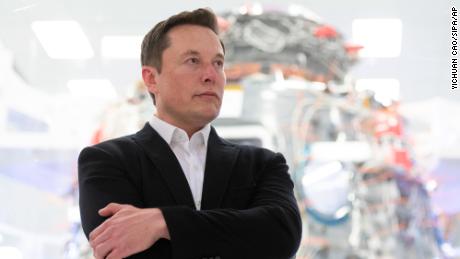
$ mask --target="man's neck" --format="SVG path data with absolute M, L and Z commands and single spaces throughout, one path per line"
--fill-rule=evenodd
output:
M 193 135 L 193 134 L 197 132 L 202 129 L 205 125 L 197 126 L 193 126 L 189 125 L 186 123 L 181 123 L 168 117 L 169 116 L 162 116 L 157 113 L 153 115 L 155 116 L 161 120 L 166 122 L 174 126 L 183 130 L 187 133 L 189 140 Z

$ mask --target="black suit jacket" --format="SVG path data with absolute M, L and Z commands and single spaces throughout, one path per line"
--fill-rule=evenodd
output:
M 170 258 L 179 259 L 216 257 L 224 259 L 241 258 L 281 259 L 293 256 L 299 245 L 301 237 L 301 222 L 297 205 L 293 192 L 293 185 L 283 156 L 262 148 L 236 145 L 221 139 L 212 127 L 209 137 L 202 197 L 201 210 L 196 210 L 191 191 L 177 159 L 168 145 L 148 123 L 136 134 L 107 141 L 85 149 L 80 153 L 78 165 L 79 177 L 81 221 L 86 236 L 106 219 L 98 215 L 98 210 L 112 202 L 132 205 L 142 208 L 156 207 L 161 209 L 168 227 L 171 240 L 160 239 L 149 249 L 129 258 Z

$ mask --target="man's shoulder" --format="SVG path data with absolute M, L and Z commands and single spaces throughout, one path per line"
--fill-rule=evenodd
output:
M 100 151 L 107 153 L 113 154 L 117 154 L 133 153 L 137 148 L 137 146 L 134 139 L 135 139 L 136 134 L 130 134 L 132 135 L 128 135 L 111 139 L 109 139 L 93 145 L 85 147 L 82 151 L 82 153 L 84 152 L 88 152 L 89 150 Z
M 136 135 L 137 134 L 129 134 L 131 135 L 127 135 L 119 137 L 106 140 L 102 142 L 98 143 L 92 146 L 95 147 L 100 148 L 104 148 L 116 146 L 123 147 L 132 145 L 135 143 L 134 139 Z

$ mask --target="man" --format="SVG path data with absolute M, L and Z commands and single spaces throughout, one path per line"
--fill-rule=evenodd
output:
M 225 82 L 224 66 L 224 48 L 219 39 L 216 18 L 213 13 L 205 9 L 199 9 L 192 12 L 183 12 L 157 24 L 145 37 L 142 46 L 142 77 L 154 100 L 157 112 L 149 122 L 136 134 L 104 142 L 84 149 L 79 158 L 80 209 L 83 228 L 89 239 L 96 259 L 133 258 L 288 258 L 293 256 L 299 245 L 301 234 L 301 222 L 293 191 L 293 185 L 283 156 L 261 148 L 234 145 L 220 138 L 209 123 L 216 118 L 220 110 Z

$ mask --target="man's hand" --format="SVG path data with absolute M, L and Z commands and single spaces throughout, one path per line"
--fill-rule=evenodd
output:
M 111 217 L 91 232 L 89 236 L 90 240 L 90 244 L 93 249 L 94 255 L 97 259 L 117 259 L 124 258 L 147 249 L 155 243 L 158 239 L 163 238 L 170 239 L 168 229 L 161 210 L 156 208 L 142 209 L 129 205 L 125 205 L 114 203 L 110 203 L 99 211 L 100 216 Z

